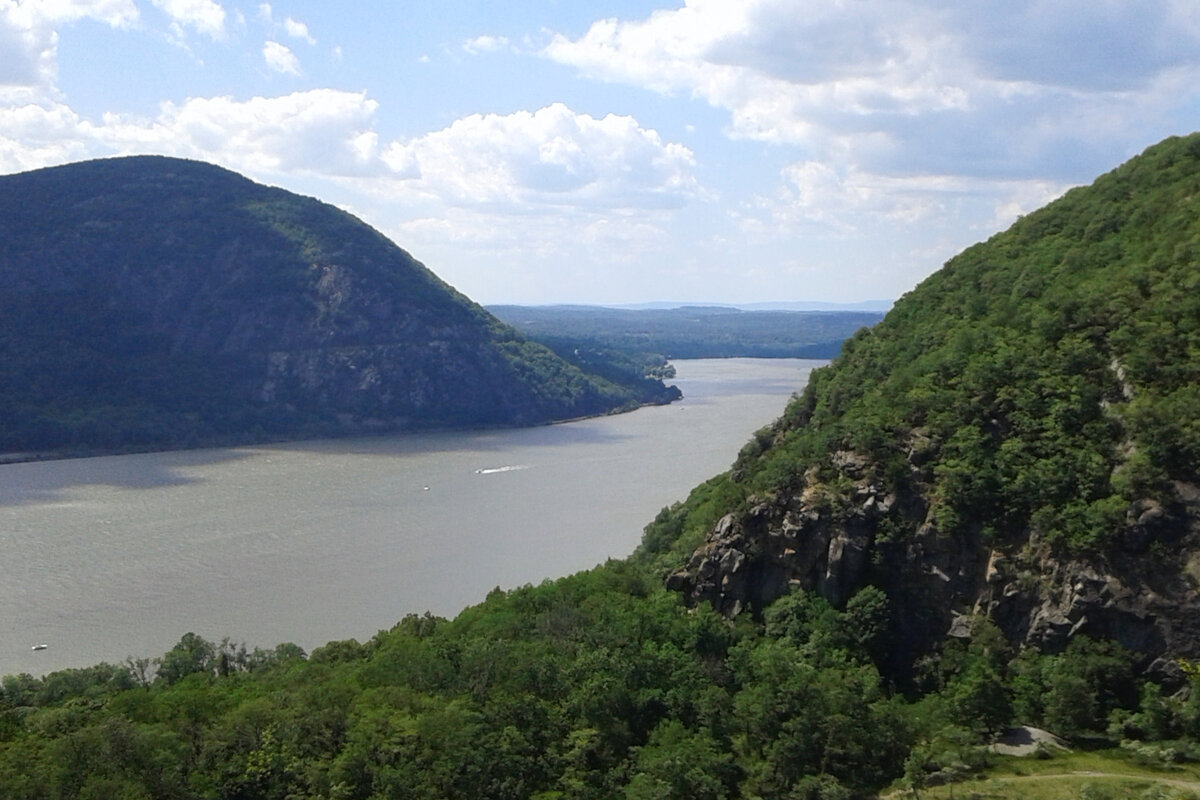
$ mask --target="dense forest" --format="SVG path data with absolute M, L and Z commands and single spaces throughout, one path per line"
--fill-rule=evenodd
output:
M 837 355 L 843 341 L 859 329 L 876 324 L 884 315 L 870 311 L 816 310 L 747 310 L 723 306 L 686 306 L 675 308 L 634 309 L 571 305 L 551 306 L 515 306 L 495 305 L 487 309 L 528 336 L 562 353 L 580 347 L 613 349 L 626 352 L 658 354 L 670 359 L 748 357 L 775 358 L 831 358 Z
M 987 622 L 979 619 L 969 640 L 952 640 L 922 666 L 917 683 L 901 688 L 877 665 L 886 642 L 887 598 L 875 588 L 861 591 L 839 611 L 816 595 L 798 592 L 774 603 L 759 616 L 728 620 L 706 604 L 689 609 L 638 557 L 538 586 L 493 594 L 452 621 L 412 615 L 366 642 L 331 642 L 307 655 L 293 644 L 262 650 L 187 635 L 159 659 L 3 679 L 0 719 L 0 793 L 7 798 L 600 798 L 863 798 L 892 783 L 913 788 L 969 774 L 995 760 L 980 745 L 1011 720 L 1040 725 L 1093 744 L 1125 742 L 1129 758 L 1164 766 L 1200 757 L 1200 678 L 1191 678 L 1191 693 L 1176 694 L 1138 677 L 1132 654 L 1114 643 L 1077 638 L 1058 655 L 1013 647 Z
M 291 644 L 264 650 L 187 635 L 159 658 L 0 681 L 0 795 L 10 798 L 765 798 L 840 800 L 893 792 L 919 797 L 997 764 L 987 744 L 1009 724 L 1039 725 L 1144 778 L 1134 793 L 1073 784 L 1066 797 L 1197 797 L 1195 773 L 1179 771 L 1200 758 L 1200 639 L 1195 635 L 1200 554 L 1200 134 L 1167 141 L 954 259 L 896 304 L 882 323 L 851 338 L 833 364 L 817 372 L 780 420 L 756 433 L 732 466 L 656 517 L 632 557 L 537 586 L 495 592 L 451 621 L 413 614 L 366 642 L 334 641 L 307 654 Z
M 595 359 L 604 376 L 580 369 L 486 313 L 376 231 L 331 205 L 259 184 L 210 164 L 160 157 L 102 159 L 0 178 L 0 452 L 28 456 L 191 446 L 423 428 L 534 424 L 671 401 L 679 393 L 646 376 L 643 364 Z

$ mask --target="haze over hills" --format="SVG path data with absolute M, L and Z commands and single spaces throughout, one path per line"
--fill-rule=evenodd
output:
M 677 302 L 663 301 L 607 306 L 612 308 L 631 309 L 654 309 L 659 310 L 683 308 L 691 306 L 728 308 L 746 311 L 855 311 L 883 313 L 890 309 L 894 301 L 882 299 L 847 302 L 842 303 L 810 300 L 786 301 L 770 301 L 734 304 L 715 302 Z
M 214 165 L 161 157 L 134 157 L 100 160 L 0 177 L 0 416 L 0 451 L 89 452 L 438 427 L 533 424 L 667 401 L 679 396 L 628 363 L 607 370 L 604 377 L 584 372 L 495 319 L 370 227 L 330 205 L 260 185 Z
M 732 466 L 657 516 L 633 557 L 562 579 L 491 594 L 451 621 L 413 614 L 366 642 L 334 641 L 307 656 L 292 644 L 255 652 L 187 634 L 152 666 L 148 661 L 5 679 L 0 696 L 0 792 L 12 797 L 281 797 L 662 798 L 834 800 L 909 795 L 983 771 L 1001 758 L 987 748 L 1007 725 L 1037 725 L 1086 745 L 1086 776 L 1067 775 L 1052 747 L 1011 771 L 1029 773 L 1049 761 L 1045 797 L 1187 797 L 1200 781 L 1200 667 L 1200 134 L 1168 140 L 963 253 L 896 303 L 881 323 L 854 335 L 778 420 L 755 434 Z
M 789 357 L 794 358 L 831 358 L 837 355 L 843 341 L 858 329 L 875 324 L 884 316 L 880 311 L 844 310 L 750 309 L 716 305 L 689 305 L 662 307 L 651 304 L 646 307 L 611 307 L 576 305 L 524 306 L 495 305 L 487 308 L 498 317 L 563 354 L 581 346 L 660 354 L 667 358 Z

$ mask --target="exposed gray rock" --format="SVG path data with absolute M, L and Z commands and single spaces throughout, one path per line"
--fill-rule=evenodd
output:
M 816 592 L 839 607 L 868 583 L 882 587 L 892 600 L 896 662 L 910 664 L 944 637 L 967 635 L 971 614 L 990 617 L 1013 642 L 1058 652 L 1075 636 L 1107 637 L 1143 655 L 1143 667 L 1154 674 L 1169 675 L 1171 658 L 1200 656 L 1200 487 L 1181 485 L 1174 505 L 1145 501 L 1130 506 L 1130 533 L 1114 557 L 1060 558 L 1029 533 L 1006 544 L 988 546 L 970 532 L 944 532 L 927 517 L 922 498 L 890 494 L 864 477 L 873 471 L 854 454 L 843 450 L 834 457 L 852 483 L 850 506 L 828 504 L 812 470 L 791 496 L 755 502 L 747 513 L 722 517 L 692 557 L 687 570 L 671 575 L 667 584 L 697 602 L 710 602 L 727 615 L 762 606 L 797 587 Z M 880 521 L 887 518 L 892 525 L 910 525 L 902 544 L 877 538 Z M 1177 542 L 1166 557 L 1137 542 L 1137 531 L 1149 531 L 1153 541 Z

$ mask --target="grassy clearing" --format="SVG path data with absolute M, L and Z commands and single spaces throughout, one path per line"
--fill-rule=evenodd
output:
M 1200 800 L 1200 764 L 1152 765 L 1140 763 L 1123 751 L 1105 750 L 1086 752 L 1065 752 L 1043 759 L 996 756 L 989 769 L 969 779 L 953 784 L 922 789 L 915 795 L 898 783 L 880 795 L 893 800 L 915 797 L 927 800 Z

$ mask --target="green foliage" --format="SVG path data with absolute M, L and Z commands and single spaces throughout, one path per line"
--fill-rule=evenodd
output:
M 679 397 L 656 377 L 628 373 L 620 355 L 606 354 L 570 362 L 501 323 L 360 220 L 318 201 L 256 184 L 211 165 L 156 156 L 101 160 L 0 177 L 0 417 L 0 453 L 73 454 L 206 445 L 421 428 L 529 424 L 606 413 Z
M 1197 158 L 1199 135 L 1165 141 L 1086 188 L 1077 189 L 982 244 L 969 248 L 899 301 L 879 325 L 855 333 L 832 365 L 814 373 L 802 396 L 795 399 L 768 439 L 760 435 L 738 462 L 748 489 L 767 495 L 791 490 L 810 469 L 827 479 L 836 450 L 853 450 L 868 456 L 875 477 L 892 489 L 917 493 L 929 506 L 929 517 L 943 533 L 1019 542 L 1032 531 L 1054 545 L 1070 551 L 1092 551 L 1110 546 L 1124 527 L 1130 501 L 1164 497 L 1170 480 L 1196 480 L 1200 449 L 1200 233 L 1200 162 Z M 897 535 L 916 527 L 895 519 Z
M 368 642 L 330 642 L 307 658 L 292 644 L 261 652 L 188 634 L 155 662 L 158 676 L 141 684 L 131 668 L 96 668 L 83 675 L 5 678 L 0 712 L 0 795 L 7 797 L 209 797 L 275 798 L 470 797 L 850 797 L 884 784 L 903 761 L 908 739 L 902 714 L 861 646 L 881 603 L 867 592 L 849 612 L 838 612 L 810 597 L 781 606 L 772 625 L 791 625 L 792 633 L 777 639 L 752 623 L 733 624 L 706 608 L 690 610 L 633 562 L 613 562 L 589 572 L 508 592 L 496 591 L 452 621 L 412 614 Z
M 664 573 L 678 567 L 702 542 L 704 537 L 721 517 L 740 508 L 746 496 L 745 489 L 727 473 L 715 477 L 693 489 L 685 501 L 663 509 L 645 529 L 641 544 L 633 556 L 634 560 L 653 565 L 657 571 Z

